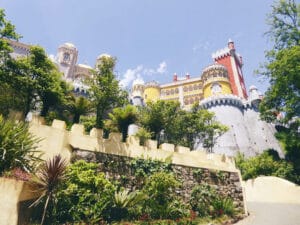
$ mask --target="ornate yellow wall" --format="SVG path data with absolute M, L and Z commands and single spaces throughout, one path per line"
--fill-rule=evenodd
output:
M 223 81 L 219 79 L 214 79 L 216 80 L 211 80 L 210 82 L 205 85 L 204 90 L 204 98 L 206 98 L 210 97 L 214 95 L 221 94 L 230 94 L 232 93 L 230 85 L 228 82 L 229 81 Z M 220 92 L 216 94 L 212 93 L 212 86 L 215 82 L 221 85 L 221 90 Z
M 144 91 L 144 95 L 143 97 L 145 102 L 150 101 L 156 102 L 156 101 L 160 99 L 160 88 L 158 87 L 146 87 Z

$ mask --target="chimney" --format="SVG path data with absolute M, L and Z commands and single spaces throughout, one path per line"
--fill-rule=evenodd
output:
M 190 76 L 188 72 L 186 75 L 186 78 L 187 80 L 190 79 Z
M 228 41 L 228 47 L 230 50 L 235 49 L 234 43 L 230 38 Z
M 175 72 L 173 76 L 173 80 L 175 83 L 178 79 L 178 77 L 176 73 Z

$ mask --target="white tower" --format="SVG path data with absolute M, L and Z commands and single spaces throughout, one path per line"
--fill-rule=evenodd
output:
M 77 62 L 78 55 L 78 51 L 75 46 L 71 43 L 66 43 L 58 47 L 58 56 L 57 54 L 58 63 L 60 71 L 64 73 L 64 78 L 67 80 L 74 80 L 74 74 L 75 66 Z

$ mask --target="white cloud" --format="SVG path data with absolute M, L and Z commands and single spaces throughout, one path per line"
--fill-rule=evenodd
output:
M 201 51 L 208 50 L 210 48 L 211 44 L 209 41 L 204 41 L 206 42 L 202 41 L 200 41 L 194 45 L 192 49 L 194 53 L 199 52 L 197 51 Z
M 140 65 L 135 68 L 133 69 L 127 69 L 127 70 L 123 76 L 123 77 L 120 82 L 120 86 L 126 88 L 124 87 L 128 87 L 130 83 L 134 81 L 136 79 L 141 77 L 141 73 L 143 70 L 143 65 Z
M 167 63 L 164 61 L 162 61 L 158 66 L 156 69 L 150 68 L 144 68 L 144 66 L 142 65 L 140 65 L 133 69 L 127 69 L 122 78 L 120 82 L 120 86 L 124 88 L 125 88 L 132 84 L 132 82 L 137 80 L 139 83 L 144 80 L 143 79 L 142 77 L 145 76 L 151 76 L 157 74 L 163 74 L 167 72 Z
M 164 61 L 160 63 L 158 69 L 157 67 L 157 72 L 160 74 L 166 73 L 167 71 L 167 63 Z

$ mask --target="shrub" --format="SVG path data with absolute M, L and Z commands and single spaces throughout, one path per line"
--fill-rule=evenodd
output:
M 177 219 L 178 212 L 174 212 L 174 206 L 171 204 L 178 204 L 174 202 L 175 200 L 175 189 L 181 185 L 175 178 L 172 174 L 163 172 L 157 172 L 150 176 L 146 181 L 146 183 L 143 189 L 144 193 L 150 197 L 145 201 L 143 209 L 145 214 L 147 214 L 153 219 L 166 219 L 173 218 L 173 214 Z
M 292 164 L 286 161 L 281 159 L 275 155 L 274 155 L 272 151 L 266 151 L 261 154 L 257 156 L 247 159 L 243 155 L 239 154 L 236 158 L 236 163 L 237 167 L 241 170 L 242 177 L 244 180 L 251 179 L 255 178 L 261 175 L 268 176 L 277 176 L 295 182 L 299 182 L 299 177 L 294 173 L 294 169 Z
M 24 171 L 29 172 L 33 171 L 37 163 L 41 161 L 38 156 L 37 145 L 39 140 L 29 133 L 28 124 L 23 122 L 18 122 L 11 120 L 5 120 L 0 114 L 0 176 L 5 172 L 16 168 L 20 168 Z
M 65 183 L 61 187 L 57 195 L 57 205 L 55 213 L 59 223 L 72 222 L 82 222 L 90 224 L 98 223 L 103 219 L 110 220 L 110 210 L 113 205 L 113 199 L 115 188 L 105 177 L 103 173 L 97 173 L 98 166 L 94 163 L 90 163 L 80 160 L 69 166 L 67 170 L 67 176 L 68 178 Z
M 172 170 L 171 163 L 167 162 L 163 162 L 158 160 L 137 158 L 138 159 L 135 159 L 131 160 L 130 165 L 134 172 L 134 175 L 138 177 L 146 177 L 153 174 L 153 173 L 160 172 L 171 172 Z
M 141 127 L 135 135 L 135 136 L 139 138 L 140 144 L 140 145 L 145 146 L 146 142 L 147 139 L 151 139 L 151 138 L 153 134 L 153 132 L 150 132 L 146 129 L 142 127 L 142 129 Z
M 214 218 L 219 217 L 223 215 L 234 216 L 235 212 L 234 203 L 233 205 L 233 200 L 229 198 L 224 198 L 219 196 L 213 200 L 212 203 L 212 211 L 210 211 L 210 215 Z
M 135 191 L 131 192 L 127 189 L 123 190 L 121 190 L 117 192 L 115 192 L 113 202 L 113 206 L 111 210 L 111 214 L 112 220 L 117 220 L 128 219 L 129 217 L 134 218 L 138 218 L 139 215 L 140 217 L 140 211 L 141 211 L 140 207 L 142 202 L 147 199 L 147 196 L 143 193 L 139 191 Z
M 96 127 L 96 117 L 94 116 L 81 116 L 80 119 L 80 124 L 83 124 L 86 132 L 90 132 L 91 129 L 95 127 Z
M 197 214 L 202 217 L 209 216 L 211 210 L 210 207 L 211 206 L 213 201 L 216 200 L 217 196 L 216 190 L 209 185 L 207 184 L 201 184 L 203 185 L 198 185 L 193 188 L 191 195 L 190 204 L 193 210 L 199 213 Z

